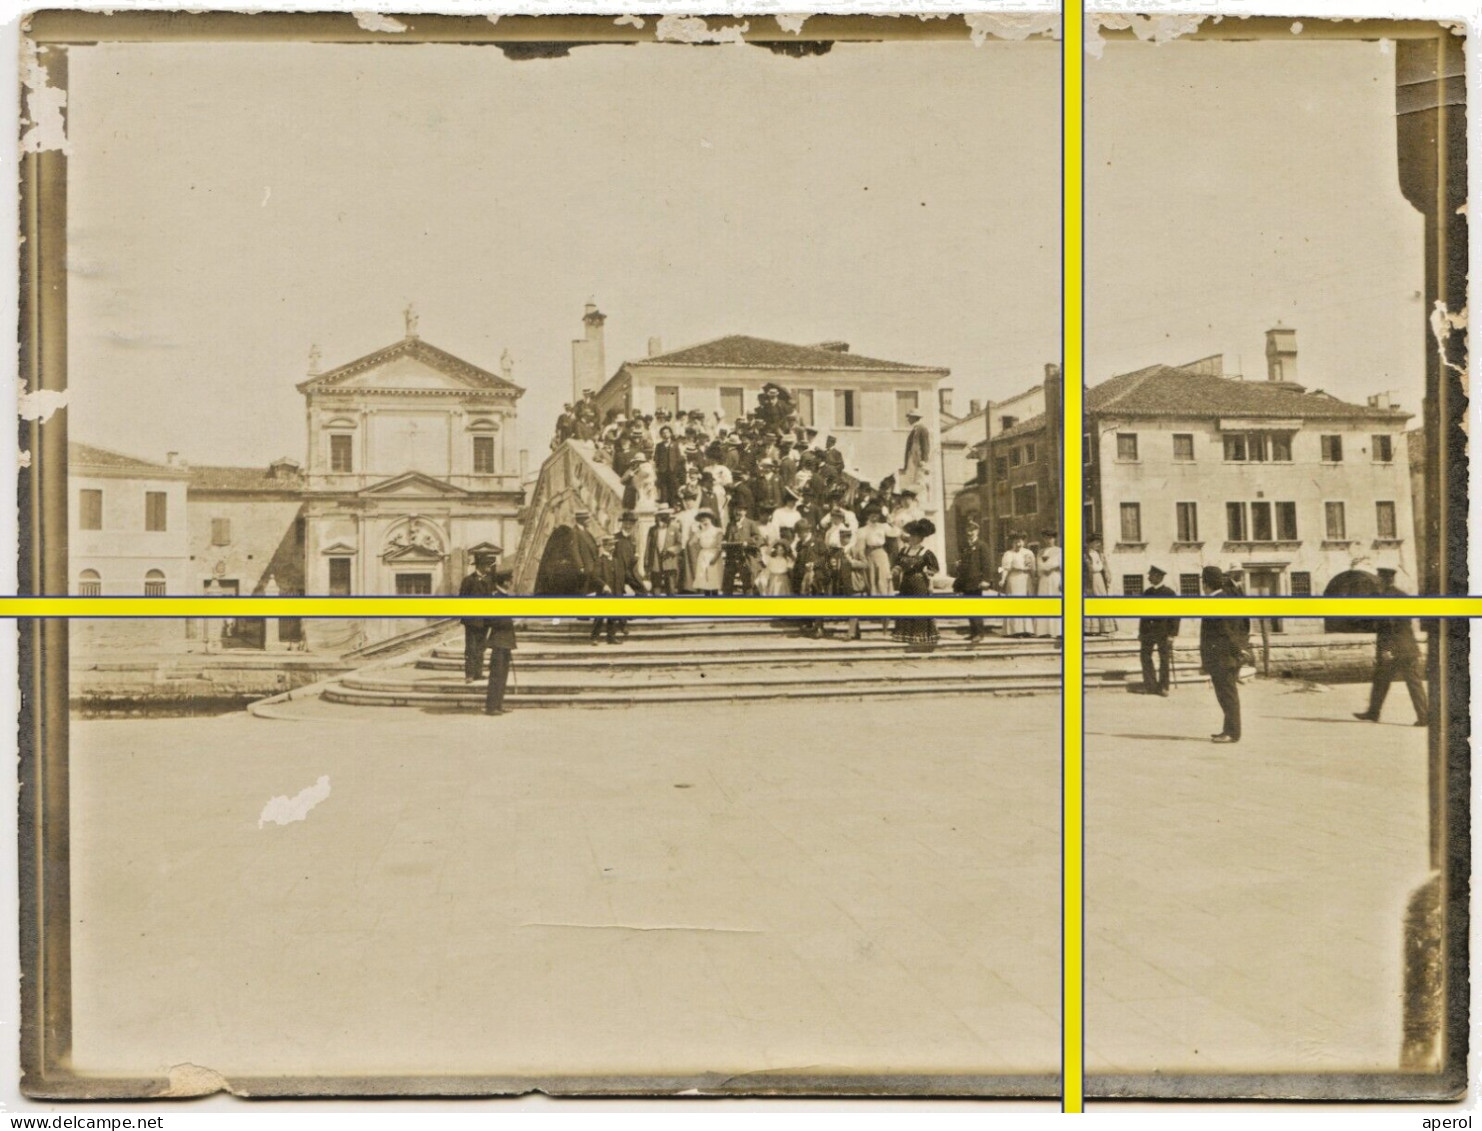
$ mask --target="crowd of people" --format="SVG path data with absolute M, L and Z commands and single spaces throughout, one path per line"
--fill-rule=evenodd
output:
M 610 466 L 623 482 L 625 511 L 619 532 L 601 539 L 587 530 L 590 514 L 576 515 L 583 592 L 747 595 L 929 595 L 946 585 L 942 564 L 929 544 L 937 529 L 923 511 L 921 496 L 930 441 L 917 410 L 906 413 L 910 429 L 900 471 L 872 484 L 850 468 L 835 439 L 802 422 L 792 394 L 769 382 L 751 412 L 736 420 L 705 412 L 601 413 L 590 391 L 559 415 L 552 447 L 572 439 L 591 443 L 596 460 Z M 1038 544 L 1016 533 L 1012 549 L 993 562 L 974 522 L 969 524 L 963 549 L 951 569 L 951 591 L 964 594 L 1060 595 L 1062 563 L 1054 532 L 1044 531 Z M 901 618 L 895 622 L 895 637 L 909 643 L 933 642 L 938 636 L 931 618 Z M 1002 627 L 1005 634 L 1024 637 L 1060 635 L 1059 619 L 1010 619 Z M 641 548 L 635 543 L 636 508 L 653 506 L 654 521 Z M 987 634 L 984 618 L 972 618 L 966 631 L 973 640 Z M 805 634 L 822 634 L 823 625 L 803 622 Z

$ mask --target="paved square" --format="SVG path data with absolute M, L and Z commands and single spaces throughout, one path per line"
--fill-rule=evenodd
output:
M 1390 696 L 1384 724 L 1360 723 L 1350 714 L 1366 708 L 1368 685 L 1348 684 L 1319 690 L 1302 683 L 1260 682 L 1242 685 L 1245 739 L 1232 747 L 1208 742 L 1221 720 L 1210 688 L 1186 686 L 1167 699 L 1111 694 L 1088 697 L 1086 710 L 1087 1070 L 1092 1072 L 1397 1070 L 1401 1044 L 1403 918 L 1408 897 L 1427 877 L 1426 730 L 1417 728 L 1402 689 Z
M 156 1073 L 187 1061 L 231 1075 L 318 1073 L 944 1072 L 1056 1072 L 1059 1058 L 1059 699 L 1049 695 L 515 712 L 500 719 L 385 708 L 337 708 L 295 723 L 248 718 L 74 721 L 71 733 L 77 1066 L 83 1072 Z M 312 788 L 324 775 L 329 792 L 297 822 L 258 824 L 266 803 Z

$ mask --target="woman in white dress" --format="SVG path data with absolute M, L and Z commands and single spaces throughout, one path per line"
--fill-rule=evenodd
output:
M 1108 569 L 1100 538 L 1091 538 L 1085 553 L 1083 564 L 1086 590 L 1093 596 L 1106 596 L 1109 592 L 1107 575 Z M 1111 618 L 1087 618 L 1085 622 L 1086 635 L 1095 635 L 1114 636 L 1117 630 L 1117 621 Z
M 712 595 L 718 594 L 723 585 L 723 532 L 717 524 L 715 514 L 708 509 L 701 509 L 696 516 L 696 526 L 690 542 L 693 551 L 695 566 L 694 589 L 701 594 Z
M 887 596 L 895 594 L 890 556 L 886 548 L 888 540 L 900 537 L 899 530 L 885 521 L 883 512 L 877 509 L 870 512 L 865 525 L 860 530 L 858 540 L 864 555 L 867 569 L 867 593 L 873 596 Z
M 1027 596 L 1030 592 L 1030 580 L 1035 567 L 1035 558 L 1033 553 L 1025 547 L 1025 535 L 1015 531 L 1011 536 L 1012 546 L 1002 556 L 999 569 L 999 591 L 1006 596 Z M 1032 618 L 1010 617 L 1005 619 L 1004 637 L 1028 637 L 1034 635 L 1034 622 Z
M 1063 561 L 1062 550 L 1057 544 L 1057 533 L 1047 529 L 1041 533 L 1045 543 L 1038 556 L 1038 596 L 1057 597 L 1062 596 L 1062 581 Z M 1035 636 L 1058 638 L 1062 635 L 1062 621 L 1058 618 L 1035 618 Z
M 757 581 L 758 593 L 767 596 L 785 596 L 793 593 L 790 575 L 795 561 L 792 545 L 793 539 L 793 528 L 789 526 L 782 530 L 779 538 L 765 547 L 762 553 L 762 568 Z

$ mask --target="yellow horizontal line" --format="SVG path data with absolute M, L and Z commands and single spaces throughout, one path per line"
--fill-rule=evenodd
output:
M 465 617 L 473 616 L 570 617 L 614 616 L 623 617 L 743 616 L 762 617 L 890 617 L 911 616 L 1060 617 L 1063 602 L 1057 597 L 951 597 L 712 597 L 698 596 L 554 597 L 514 596 L 497 598 L 420 596 L 376 597 L 0 597 L 0 618 L 35 617 L 148 618 L 173 617 Z
M 1482 617 L 1482 598 L 1455 597 L 1372 596 L 1368 597 L 1181 597 L 1176 598 L 1138 597 L 1086 597 L 1083 603 L 1083 613 L 1089 617 L 1156 616 L 1337 617 Z

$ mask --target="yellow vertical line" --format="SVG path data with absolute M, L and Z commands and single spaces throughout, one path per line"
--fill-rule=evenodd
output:
M 1083 1112 L 1084 987 L 1083 918 L 1083 749 L 1082 698 L 1084 690 L 1083 621 L 1083 467 L 1081 458 L 1083 371 L 1083 68 L 1084 0 L 1063 3 L 1062 70 L 1063 207 L 1062 224 L 1063 380 L 1062 481 L 1065 617 L 1063 628 L 1062 734 L 1063 748 L 1062 791 L 1062 1112 Z

